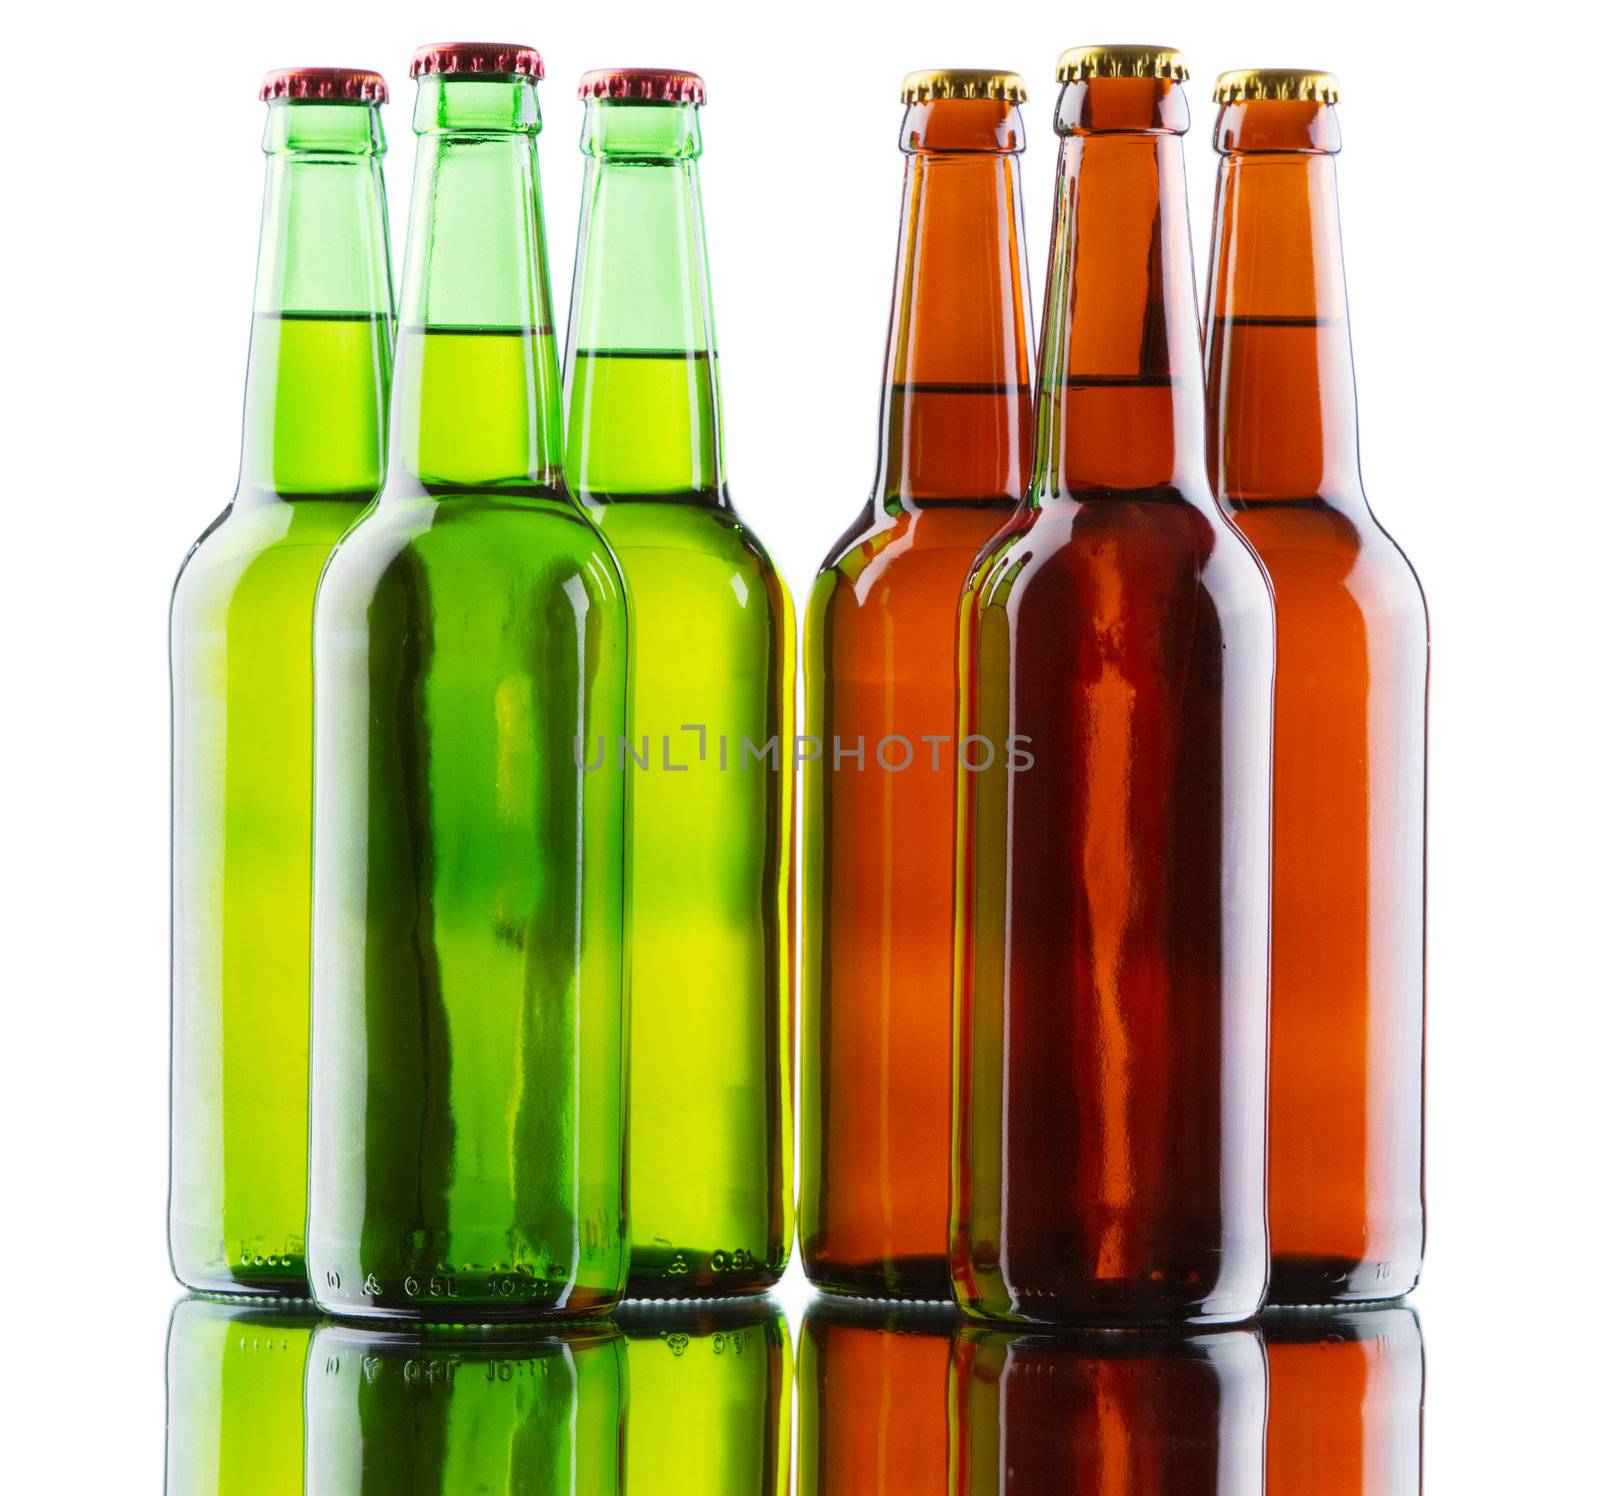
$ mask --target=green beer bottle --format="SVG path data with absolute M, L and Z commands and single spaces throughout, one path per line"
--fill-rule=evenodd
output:
M 604 771 L 626 768 L 630 794 L 631 1080 L 630 1147 L 631 1296 L 727 1294 L 770 1286 L 784 1270 L 791 1234 L 792 775 L 788 753 L 793 711 L 793 628 L 789 595 L 760 543 L 733 508 L 724 485 L 717 364 L 697 168 L 703 83 L 694 74 L 621 68 L 583 77 L 587 168 L 565 364 L 569 480 L 622 562 L 632 608 L 633 689 L 630 736 Z
M 170 1322 L 167 1349 L 166 1496 L 302 1496 L 304 1452 L 303 1382 L 310 1341 L 317 1320 L 310 1306 L 185 1298 L 175 1306 Z
M 381 485 L 392 339 L 392 302 L 378 109 L 388 94 L 378 73 L 320 67 L 272 73 L 265 79 L 267 172 L 238 487 L 229 505 L 190 552 L 175 583 L 170 628 L 172 707 L 172 1064 L 169 1245 L 174 1272 L 189 1287 L 304 1295 L 311 866 L 312 688 L 311 637 L 314 592 L 328 553 Z
M 475 1493 L 536 1493 L 540 1496 L 623 1496 L 623 1433 L 628 1381 L 625 1351 L 619 1332 L 610 1324 L 532 1335 L 523 1327 L 378 1331 L 324 1323 L 312 1340 L 305 1382 L 306 1433 L 305 1496 L 471 1496 Z
M 626 728 L 626 609 L 620 573 L 607 545 L 562 484 L 558 379 L 537 173 L 539 55 L 528 48 L 464 44 L 421 49 L 414 60 L 419 141 L 396 366 L 391 465 L 383 494 L 334 552 L 319 593 L 315 633 L 316 757 L 312 1106 L 308 1258 L 314 1296 L 339 1314 L 420 1319 L 563 1317 L 603 1311 L 618 1299 L 626 1269 L 624 1191 L 626 1014 L 623 882 L 625 776 L 582 768 Z
M 615 1318 L 627 1341 L 629 1392 L 626 1437 L 627 1496 L 787 1496 L 789 1489 L 789 1421 L 793 1370 L 787 1328 L 781 1309 L 770 1298 L 747 1298 L 713 1306 L 686 1302 L 623 1305 Z

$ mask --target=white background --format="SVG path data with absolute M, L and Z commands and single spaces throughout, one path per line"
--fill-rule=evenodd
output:
M 1597 1047 L 1595 954 L 1597 425 L 1593 26 L 1564 8 L 1404 7 L 1395 3 L 947 3 L 458 5 L 265 0 L 256 5 L 26 7 L 4 80 L 3 577 L 5 831 L 4 1286 L 14 1435 L 6 1459 L 20 1489 L 151 1489 L 160 1477 L 164 1322 L 175 1293 L 164 1259 L 167 908 L 166 611 L 170 581 L 188 545 L 226 502 L 234 480 L 261 178 L 259 74 L 276 65 L 332 63 L 380 67 L 391 80 L 389 190 L 396 242 L 403 240 L 411 160 L 409 54 L 417 42 L 482 37 L 535 43 L 547 58 L 541 150 L 558 326 L 564 324 L 579 192 L 577 74 L 594 65 L 690 66 L 708 78 L 704 170 L 734 498 L 802 599 L 826 547 L 858 510 L 869 487 L 900 186 L 898 79 L 911 67 L 977 65 L 1019 69 L 1033 86 L 1025 176 L 1037 308 L 1054 171 L 1053 64 L 1062 47 L 1105 39 L 1180 45 L 1194 70 L 1187 162 L 1202 280 L 1214 171 L 1209 80 L 1225 66 L 1300 65 L 1334 69 L 1343 80 L 1341 182 L 1368 493 L 1422 575 L 1434 632 L 1430 882 L 1429 1256 L 1419 1306 L 1428 1355 L 1427 1482 L 1437 1492 L 1593 1490 L 1577 1458 L 1593 1418 Z

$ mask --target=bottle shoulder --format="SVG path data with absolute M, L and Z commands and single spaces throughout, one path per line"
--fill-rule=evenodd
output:
M 812 592 L 813 606 L 821 606 L 836 598 L 847 597 L 859 607 L 892 607 L 900 600 L 913 601 L 922 594 L 961 588 L 977 560 L 1018 512 L 1013 508 L 989 505 L 930 506 L 887 513 L 871 505 L 832 550 L 819 571 Z
M 1031 590 L 1063 601 L 1092 594 L 1104 601 L 1151 603 L 1189 591 L 1210 596 L 1218 611 L 1270 630 L 1272 614 L 1271 587 L 1265 568 L 1244 537 L 1224 517 L 1210 497 L 1171 492 L 1052 500 L 1028 510 L 997 536 L 974 571 L 972 587 L 980 607 L 1012 607 L 1023 592 Z
M 1353 504 L 1307 499 L 1236 506 L 1232 520 L 1258 555 L 1272 582 L 1280 609 L 1296 605 L 1302 595 L 1338 594 L 1363 612 L 1383 613 L 1395 617 L 1410 615 L 1426 629 L 1426 601 L 1418 574 L 1403 550 L 1362 500 Z
M 329 554 L 362 513 L 362 504 L 351 500 L 307 498 L 249 503 L 231 502 L 191 546 L 177 572 L 173 590 L 174 611 L 203 596 L 211 602 L 257 585 L 293 586 L 297 579 L 314 587 Z
M 722 607 L 748 615 L 767 615 L 783 624 L 793 614 L 788 590 L 771 557 L 753 531 L 731 506 L 661 500 L 626 500 L 586 505 L 600 532 L 614 550 L 636 608 Z
M 498 590 L 525 590 L 535 583 L 558 589 L 577 579 L 593 600 L 622 597 L 622 571 L 613 550 L 584 512 L 561 493 L 510 495 L 492 490 L 460 491 L 445 497 L 402 495 L 386 496 L 368 509 L 347 532 L 329 559 L 323 592 L 339 595 L 369 591 L 391 580 L 406 579 L 406 584 L 457 590 L 464 596 L 483 596 Z

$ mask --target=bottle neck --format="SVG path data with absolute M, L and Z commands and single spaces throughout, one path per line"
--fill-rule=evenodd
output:
M 591 99 L 586 108 L 583 148 L 587 157 L 577 260 L 569 319 L 566 370 L 567 458 L 569 481 L 575 493 L 598 502 L 644 497 L 721 503 L 724 480 L 719 385 L 697 160 L 701 146 L 696 105 Z
M 265 139 L 267 173 L 256 279 L 237 504 L 311 496 L 369 500 L 382 484 L 393 333 L 393 304 L 381 163 L 384 143 L 376 105 L 285 100 L 270 104 Z
M 1039 380 L 1036 494 L 1039 501 L 1067 495 L 1080 499 L 1134 491 L 1198 489 L 1204 480 L 1204 413 L 1198 317 L 1182 155 L 1187 113 L 1180 87 L 1167 79 L 1098 78 L 1065 86 L 1056 118 L 1061 146 Z
M 916 103 L 908 108 L 901 146 L 907 153 L 894 297 L 885 368 L 879 445 L 878 504 L 887 511 L 950 503 L 1015 505 L 1025 493 L 1032 461 L 1031 308 L 1023 235 L 1020 157 L 1024 142 L 1018 109 L 1002 99 L 941 99 Z
M 1208 419 L 1212 481 L 1219 496 L 1234 504 L 1318 498 L 1340 506 L 1361 502 L 1355 388 L 1348 326 L 1336 183 L 1337 125 L 1327 104 L 1292 100 L 1254 100 L 1224 107 L 1216 138 L 1221 158 L 1212 251 L 1208 359 Z
M 550 295 L 536 145 L 540 116 L 533 79 L 517 76 L 447 78 L 429 74 L 420 79 L 414 123 L 419 136 L 401 302 L 400 335 L 396 356 L 390 491 L 441 494 L 463 489 L 552 490 L 561 484 L 561 450 L 558 368 L 550 315 Z

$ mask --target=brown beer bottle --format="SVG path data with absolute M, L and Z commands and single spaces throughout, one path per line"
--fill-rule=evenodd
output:
M 1270 591 L 1258 562 L 1218 509 L 1206 482 L 1200 340 L 1183 175 L 1184 63 L 1173 51 L 1101 46 L 1065 53 L 1056 128 L 1063 137 L 1040 363 L 1036 471 L 1030 501 L 988 548 L 963 601 L 963 740 L 1016 740 L 1031 759 L 962 771 L 956 1170 L 952 1264 L 958 1300 L 982 1317 L 1075 1324 L 1229 1323 L 1254 1315 L 1266 1283 L 1265 1156 L 1269 900 L 1269 786 L 1273 642 Z
M 1217 83 L 1219 175 L 1212 261 L 1209 342 L 1210 461 L 1215 492 L 1259 554 L 1273 582 L 1278 630 L 1275 758 L 1269 1181 L 1272 1301 L 1319 1302 L 1398 1297 L 1417 1282 L 1423 1245 L 1422 1155 L 1425 739 L 1429 641 L 1425 603 L 1412 567 L 1367 506 L 1358 464 L 1356 410 L 1335 182 L 1337 84 L 1327 73 L 1255 71 L 1224 74 Z
M 949 1362 L 957 1315 L 951 1304 L 890 1304 L 818 1297 L 806 1307 L 797 1359 L 799 1402 L 798 1490 L 801 1496 L 865 1496 L 873 1492 L 907 1496 L 948 1496 L 949 1421 L 948 1406 Z
M 1407 1305 L 1327 1311 L 1301 1308 L 1270 1308 L 1260 1319 L 1267 1350 L 1270 1415 L 1266 1446 L 1266 1496 L 1418 1496 L 1422 1489 L 1423 1343 L 1417 1316 Z
M 895 293 L 884 380 L 878 480 L 872 498 L 822 566 L 807 610 L 806 659 L 808 710 L 806 930 L 800 1242 L 807 1274 L 825 1289 L 881 1296 L 948 1298 L 951 1019 L 957 694 L 956 625 L 962 587 L 979 551 L 1023 497 L 1031 465 L 1030 306 L 1022 232 L 1020 78 L 1004 72 L 939 71 L 908 76 L 901 147 L 907 156 Z
M 956 1422 L 950 1489 L 952 1496 L 1032 1496 L 1044 1492 L 1070 1492 L 1077 1496 L 1262 1496 L 1268 1401 L 1267 1371 L 1260 1334 L 1252 1328 L 1185 1333 L 1173 1331 L 1018 1332 L 963 1324 L 953 1351 L 951 1400 Z

